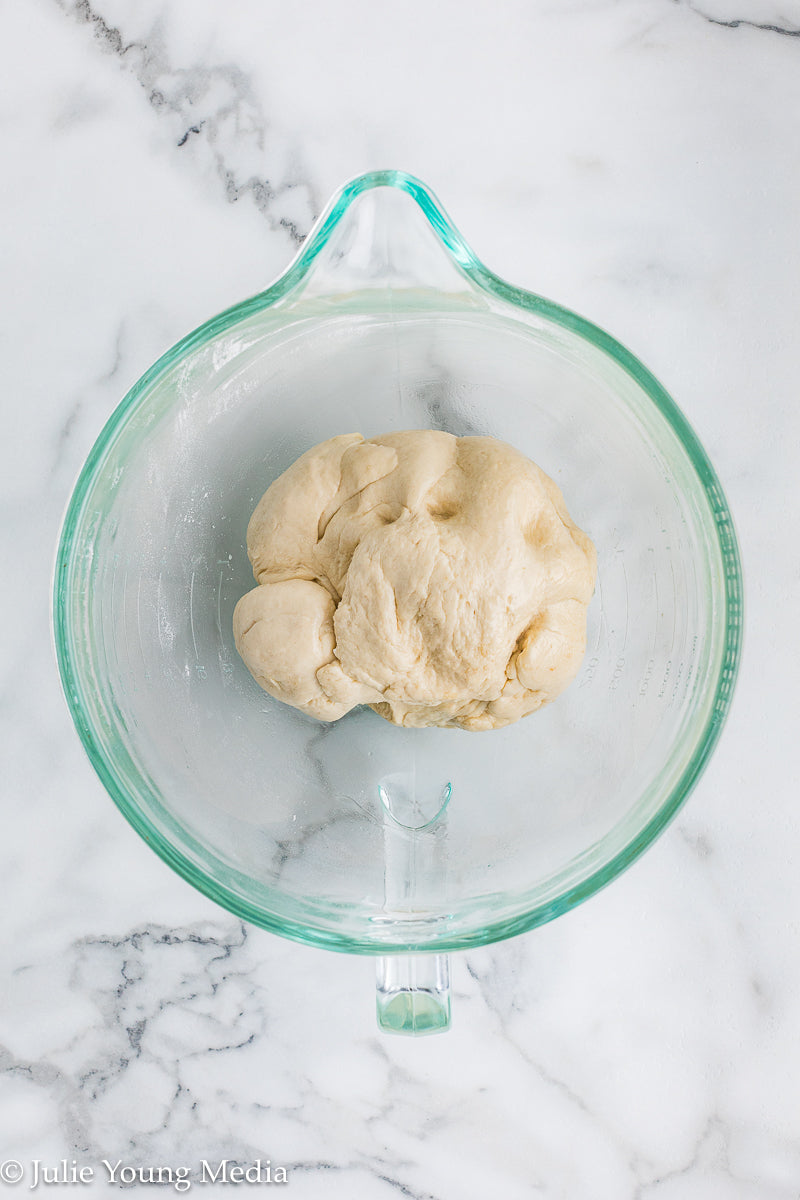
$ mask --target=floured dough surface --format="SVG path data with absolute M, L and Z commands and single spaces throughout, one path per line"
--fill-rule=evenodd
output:
M 435 431 L 406 431 L 364 440 L 359 433 L 334 437 L 308 451 L 271 485 L 252 514 L 247 533 L 248 551 L 258 585 L 238 602 L 233 618 L 237 650 L 258 683 L 271 695 L 323 721 L 337 720 L 357 705 L 367 704 L 388 720 L 403 726 L 456 726 L 470 730 L 494 729 L 514 722 L 557 697 L 575 677 L 585 651 L 586 611 L 595 584 L 596 560 L 592 541 L 572 522 L 559 489 L 541 469 L 509 445 L 490 437 L 462 437 Z

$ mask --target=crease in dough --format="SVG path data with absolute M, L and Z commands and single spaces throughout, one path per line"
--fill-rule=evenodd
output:
M 257 585 L 237 603 L 233 623 L 237 650 L 259 685 L 277 698 L 324 722 L 339 719 L 357 705 L 367 704 L 386 719 L 405 727 L 444 726 L 483 731 L 513 723 L 555 699 L 576 676 L 585 650 L 587 609 L 596 581 L 596 555 L 591 539 L 572 522 L 559 489 L 541 469 L 512 447 L 491 437 L 457 437 L 437 431 L 404 431 L 365 440 L 359 433 L 338 436 L 310 449 L 272 484 L 257 506 L 248 525 L 247 546 Z

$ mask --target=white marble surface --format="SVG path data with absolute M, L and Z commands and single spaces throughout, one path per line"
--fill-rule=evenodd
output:
M 800 1194 L 800 836 L 797 801 L 798 484 L 800 4 L 795 0 L 520 0 L 387 6 L 358 0 L 297 6 L 268 0 L 7 0 L 0 8 L 0 199 L 3 276 L 2 607 L 3 906 L 0 1023 L 0 1160 L 19 1159 L 31 1184 L 31 1160 L 92 1166 L 95 1184 L 58 1189 L 110 1193 L 101 1161 L 176 1167 L 224 1158 L 286 1165 L 292 1197 L 593 1200 L 795 1200 Z M 615 332 L 665 381 L 703 438 L 727 489 L 742 542 L 749 600 L 746 649 L 735 706 L 717 755 L 678 821 L 636 866 L 599 897 L 544 930 L 453 959 L 455 1024 L 448 1036 L 417 1041 L 379 1036 L 374 1023 L 371 961 L 313 951 L 244 927 L 175 877 L 123 822 L 85 760 L 60 696 L 48 632 L 49 579 L 59 520 L 76 473 L 106 416 L 147 365 L 190 327 L 260 287 L 284 267 L 330 192 L 346 178 L 376 166 L 402 166 L 428 181 L 486 262 L 505 277 L 558 299 Z M 201 1195 L 230 1195 L 232 1186 L 206 1185 Z

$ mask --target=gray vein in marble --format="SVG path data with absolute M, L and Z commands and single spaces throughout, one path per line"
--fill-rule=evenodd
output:
M 318 820 L 305 823 L 286 837 L 274 839 L 274 850 L 270 858 L 272 886 L 277 886 L 282 880 L 284 870 L 291 863 L 302 861 L 310 843 L 321 834 L 331 831 L 341 822 L 350 822 L 356 819 L 356 814 L 347 812 L 334 812 Z
M 238 923 L 226 936 L 217 931 L 192 929 L 165 930 L 154 926 L 134 930 L 123 938 L 93 936 L 82 938 L 73 945 L 74 964 L 71 983 L 80 990 L 87 989 L 100 1012 L 107 1030 L 121 1033 L 125 1041 L 105 1055 L 91 1057 L 77 1076 L 78 1091 L 95 1100 L 145 1051 L 143 1040 L 151 1022 L 167 1008 L 196 1001 L 201 992 L 212 996 L 233 977 L 241 974 L 241 970 L 221 970 L 222 964 L 229 964 L 247 941 L 247 926 Z M 193 977 L 183 974 L 171 996 L 152 998 L 139 993 L 148 972 L 148 959 L 161 947 L 197 946 L 201 954 L 201 966 Z M 104 972 L 102 957 L 108 952 L 121 957 L 117 982 L 112 986 L 113 974 Z M 249 1036 L 205 1048 L 199 1052 L 236 1048 L 252 1042 L 254 1035 L 253 1031 Z
M 203 982 L 213 997 L 232 974 L 224 971 L 217 979 L 211 976 L 212 966 L 231 960 L 234 950 L 241 948 L 247 940 L 247 929 L 242 923 L 238 928 L 238 935 L 232 935 L 227 939 L 190 930 L 163 930 L 155 927 L 136 930 L 122 939 L 92 936 L 80 940 L 74 945 L 78 960 L 73 977 L 74 983 L 97 951 L 107 947 L 124 955 L 119 971 L 121 979 L 113 990 L 95 991 L 95 997 L 108 1027 L 121 1030 L 128 1042 L 117 1057 L 110 1056 L 102 1065 L 93 1064 L 79 1079 L 79 1086 L 94 1099 L 143 1052 L 142 1041 L 150 1020 L 176 999 L 166 999 L 147 1015 L 136 1015 L 140 1002 L 135 996 L 135 988 L 142 983 L 146 973 L 143 957 L 151 947 L 186 945 L 195 945 L 205 952 L 206 961 L 203 970 Z M 256 1034 L 252 1033 L 239 1041 L 203 1048 L 202 1053 L 235 1049 L 251 1044 Z M 191 1002 L 199 996 L 200 979 L 195 990 L 183 991 L 177 999 L 182 1003 Z M 129 1015 L 128 1010 L 132 991 L 134 1012 Z M 91 965 L 87 971 L 91 980 Z
M 159 22 L 155 22 L 144 40 L 127 40 L 121 28 L 110 23 L 90 0 L 55 0 L 61 9 L 78 23 L 89 26 L 97 43 L 108 53 L 114 55 L 137 79 L 154 111 L 170 117 L 179 130 L 175 146 L 182 149 L 191 140 L 202 141 L 230 203 L 249 196 L 259 212 L 266 218 L 271 229 L 284 231 L 296 246 L 302 243 L 320 209 L 309 179 L 291 178 L 277 184 L 255 172 L 241 179 L 227 161 L 224 144 L 226 133 L 232 129 L 237 154 L 246 147 L 256 164 L 268 159 L 267 137 L 271 127 L 248 74 L 232 63 L 205 64 L 199 62 L 188 67 L 176 66 L 170 59 Z M 282 197 L 297 190 L 304 191 L 309 220 L 302 223 L 273 211 Z
M 313 731 L 306 744 L 305 752 L 320 786 L 324 793 L 328 795 L 334 795 L 334 790 L 323 758 L 325 741 L 329 736 L 334 728 L 332 723 L 322 723 L 319 728 Z
M 509 1020 L 512 1014 L 524 1014 L 527 1010 L 520 1006 L 513 995 L 513 988 L 508 980 L 498 979 L 501 973 L 496 966 L 498 959 L 494 952 L 490 950 L 491 965 L 485 972 L 478 971 L 468 955 L 466 961 L 468 973 L 477 982 L 481 996 L 488 1010 L 497 1020 L 500 1034 L 508 1044 L 536 1074 L 545 1086 L 562 1095 L 571 1107 L 579 1112 L 613 1145 L 619 1147 L 623 1145 L 623 1141 L 616 1132 L 566 1081 L 557 1077 L 529 1054 L 509 1029 Z M 519 968 L 508 962 L 508 974 L 513 975 Z M 630 1162 L 633 1153 L 632 1148 L 626 1148 L 626 1156 Z M 499 1002 L 499 997 L 506 997 L 505 1012 Z M 518 955 L 523 953 L 521 942 L 517 949 Z M 504 959 L 508 959 L 507 947 Z
M 48 1092 L 56 1104 L 63 1133 L 74 1153 L 84 1154 L 90 1152 L 91 1144 L 89 1136 L 85 1097 L 76 1094 L 74 1084 L 67 1073 L 46 1060 L 27 1060 L 16 1058 L 5 1046 L 0 1046 L 0 1075 L 16 1076 L 28 1079 L 31 1084 Z
M 741 949 L 743 963 L 747 968 L 748 984 L 757 1013 L 761 1019 L 769 1019 L 772 1009 L 772 993 L 769 985 L 753 965 L 757 956 L 758 948 L 749 930 L 741 920 L 735 919 L 731 925 L 736 941 Z M 685 818 L 677 826 L 678 835 L 702 868 L 715 854 L 714 846 L 704 831 L 693 832 L 689 819 Z M 712 869 L 705 868 L 703 875 L 715 897 L 719 912 L 730 912 L 729 901 Z
M 126 322 L 124 318 L 119 322 L 113 350 L 113 360 L 109 369 L 99 376 L 98 383 L 104 383 L 109 382 L 116 378 L 122 363 L 123 357 L 123 348 L 126 331 Z
M 57 434 L 54 461 L 48 475 L 51 479 L 59 465 L 66 446 L 79 420 L 83 407 L 83 401 L 80 397 L 72 402 Z
M 71 988 L 90 999 L 102 1017 L 41 1061 L 25 1061 L 7 1053 L 0 1061 L 3 1068 L 48 1090 L 59 1108 L 61 1129 L 73 1152 L 92 1157 L 123 1155 L 132 1165 L 145 1164 L 173 1150 L 179 1136 L 187 1157 L 226 1160 L 246 1166 L 257 1158 L 276 1157 L 274 1151 L 234 1135 L 203 1111 L 202 1096 L 186 1079 L 191 1061 L 265 1042 L 268 996 L 250 973 L 257 966 L 245 953 L 248 934 L 244 925 L 229 922 L 221 926 L 216 923 L 169 930 L 155 926 L 136 929 L 124 937 L 89 937 L 74 943 L 69 956 L 73 961 Z M 166 1083 L 170 1094 L 157 1103 L 155 1123 L 135 1130 L 99 1120 L 105 1144 L 98 1145 L 96 1114 L 136 1100 L 140 1085 L 126 1074 L 141 1059 L 152 1084 Z M 330 1162 L 281 1156 L 287 1170 L 365 1174 L 397 1186 L 390 1175 L 402 1168 L 381 1156 L 370 1155 L 363 1161 Z M 306 1124 L 308 1096 L 320 1095 L 311 1078 L 301 1080 L 299 1106 L 246 1102 L 246 1107 L 272 1111 Z M 239 1106 L 235 1097 L 222 1093 L 233 1120 Z
M 377 1182 L 384 1183 L 409 1200 L 441 1200 L 432 1193 L 415 1189 L 397 1177 L 397 1171 L 415 1165 L 408 1162 L 390 1162 L 378 1155 L 371 1155 L 365 1161 L 338 1163 L 321 1160 L 287 1160 L 284 1164 L 290 1177 L 301 1174 L 320 1174 L 329 1172 L 341 1176 L 349 1174 L 358 1175 L 366 1174 Z M 385 1173 L 387 1169 L 395 1171 L 395 1176 Z
M 702 1165 L 706 1166 L 713 1164 L 733 1182 L 737 1181 L 730 1169 L 728 1148 L 730 1140 L 730 1132 L 722 1120 L 716 1115 L 712 1114 L 697 1139 L 688 1159 L 683 1165 L 637 1184 L 631 1200 L 644 1200 L 648 1193 L 673 1180 L 685 1177 Z
M 53 484 L 66 453 L 67 447 L 75 430 L 85 411 L 86 393 L 88 389 L 84 389 L 79 396 L 71 401 L 66 415 L 57 432 L 52 462 L 47 475 L 49 482 Z M 119 323 L 111 354 L 111 365 L 97 376 L 89 387 L 103 389 L 105 385 L 114 381 L 118 375 L 123 363 L 127 321 L 123 318 Z
M 713 16 L 705 12 L 693 3 L 688 3 L 687 7 L 693 12 L 709 23 L 718 26 L 726 28 L 737 29 L 744 27 L 766 32 L 770 32 L 789 37 L 800 37 L 800 29 L 743 18 L 735 18 L 725 19 Z M 684 0 L 676 0 L 678 4 Z
M 704 861 L 713 855 L 713 847 L 706 833 L 702 832 L 693 833 L 687 828 L 682 823 L 677 826 L 679 835 L 684 842 L 700 861 Z
M 474 423 L 466 413 L 454 412 L 452 406 L 444 400 L 444 383 L 438 379 L 435 384 L 423 385 L 415 395 L 423 404 L 430 428 L 452 433 L 459 437 L 468 436 L 483 436 L 486 430 Z M 442 372 L 443 380 L 446 376 Z
M 774 32 L 789 37 L 800 37 L 800 29 L 793 29 L 765 23 L 760 23 L 743 19 L 736 19 L 727 21 L 706 16 L 705 19 L 713 24 L 728 28 L 750 27 L 758 30 Z
M 366 1043 L 370 1051 L 381 1060 L 390 1073 L 391 1077 L 391 1097 L 380 1108 L 378 1112 L 368 1119 L 369 1122 L 389 1114 L 396 1105 L 399 1094 L 398 1085 L 409 1087 L 418 1086 L 419 1082 L 417 1077 L 394 1060 L 388 1050 L 382 1038 L 373 1037 Z
M 470 436 L 487 434 L 488 429 L 474 422 L 468 410 L 460 408 L 455 400 L 455 385 L 452 371 L 445 365 L 438 361 L 434 348 L 428 351 L 426 365 L 430 375 L 413 390 L 411 398 L 415 405 L 422 407 L 430 428 L 447 432 L 460 436 Z
M 206 123 L 202 120 L 200 123 L 192 126 L 184 133 L 177 143 L 178 148 L 185 145 L 192 134 L 199 134 Z
M 434 1194 L 429 1192 L 421 1192 L 411 1188 L 407 1185 L 398 1180 L 382 1174 L 376 1174 L 376 1178 L 380 1181 L 388 1184 L 409 1200 L 439 1200 Z

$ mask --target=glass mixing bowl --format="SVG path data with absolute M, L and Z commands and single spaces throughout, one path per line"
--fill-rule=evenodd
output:
M 55 570 L 54 625 L 59 667 L 71 712 L 92 764 L 123 814 L 161 857 L 202 892 L 252 924 L 316 946 L 379 956 L 379 1015 L 386 1028 L 433 1030 L 448 1023 L 447 964 L 438 954 L 512 936 L 558 916 L 612 880 L 656 838 L 684 802 L 716 744 L 731 696 L 740 650 L 740 565 L 725 497 L 702 446 L 669 396 L 642 364 L 609 335 L 560 306 L 502 281 L 479 262 L 426 186 L 403 172 L 381 171 L 355 178 L 334 197 L 287 272 L 266 291 L 210 320 L 163 356 L 131 390 L 106 424 L 81 473 L 65 517 Z M 399 729 L 363 709 L 333 724 L 319 724 L 261 692 L 239 659 L 232 636 L 233 606 L 253 584 L 244 541 L 248 518 L 267 485 L 307 448 L 335 434 L 420 428 L 497 436 L 522 450 L 559 483 L 572 516 L 597 545 L 600 575 L 589 613 L 588 648 L 580 676 L 557 702 L 510 728 L 486 733 Z

